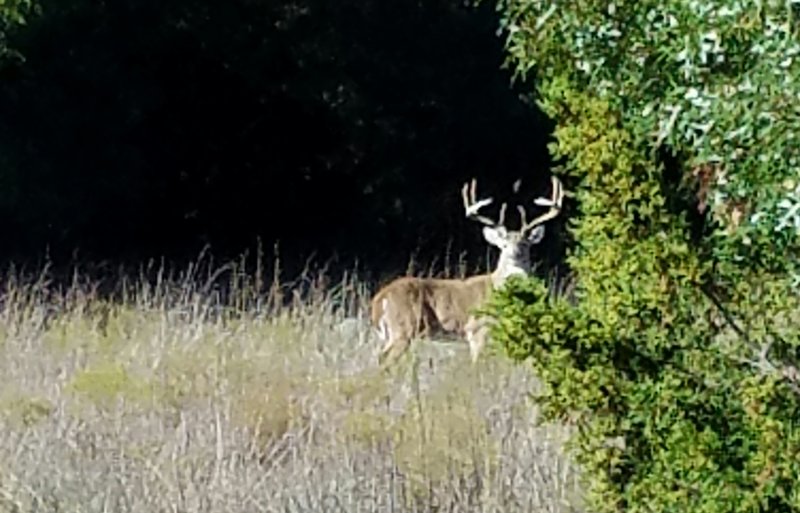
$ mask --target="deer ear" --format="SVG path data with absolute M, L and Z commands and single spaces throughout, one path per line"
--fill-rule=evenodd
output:
M 496 227 L 487 227 L 489 226 L 483 228 L 483 234 L 486 241 L 495 246 L 500 247 L 501 248 L 507 237 L 506 229 L 502 226 Z
M 535 227 L 527 237 L 528 241 L 532 244 L 538 244 L 543 238 L 545 233 L 545 229 L 544 225 L 540 225 Z

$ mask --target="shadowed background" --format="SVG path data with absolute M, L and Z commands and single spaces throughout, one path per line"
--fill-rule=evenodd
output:
M 549 193 L 547 143 L 550 124 L 527 98 L 512 87 L 510 73 L 502 68 L 504 56 L 493 4 L 475 6 L 451 0 L 412 2 L 405 0 L 234 0 L 43 1 L 40 14 L 8 39 L 23 58 L 6 59 L 0 72 L 0 206 L 3 259 L 30 260 L 48 252 L 55 260 L 71 258 L 132 262 L 151 257 L 192 258 L 208 243 L 216 256 L 233 256 L 261 241 L 268 252 L 277 240 L 285 260 L 297 263 L 309 255 L 383 272 L 402 272 L 412 254 L 422 262 L 441 255 L 446 246 L 475 260 L 487 254 L 478 227 L 464 220 L 458 189 L 468 177 L 478 177 L 480 192 L 518 201 Z M 521 195 L 511 198 L 511 183 L 523 177 Z

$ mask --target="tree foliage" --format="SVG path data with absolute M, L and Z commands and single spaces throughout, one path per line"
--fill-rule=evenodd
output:
M 17 55 L 7 44 L 9 33 L 13 31 L 18 27 L 25 24 L 27 19 L 34 7 L 32 0 L 2 0 L 0 3 L 0 58 L 6 58 L 12 55 Z
M 501 2 L 511 64 L 521 78 L 536 73 L 538 102 L 557 123 L 552 152 L 563 164 L 559 171 L 578 205 L 570 220 L 571 247 L 567 261 L 577 278 L 573 297 L 553 297 L 538 280 L 514 280 L 496 296 L 488 312 L 496 317 L 495 336 L 514 358 L 530 360 L 546 385 L 539 399 L 547 420 L 568 419 L 578 425 L 572 444 L 587 481 L 592 511 L 800 511 L 800 379 L 797 374 L 800 340 L 794 327 L 800 308 L 794 284 L 798 230 L 792 218 L 798 177 L 796 127 L 798 27 L 793 3 L 722 1 L 574 1 L 509 0 Z
M 501 4 L 506 12 L 505 27 L 509 34 L 509 51 L 520 74 L 534 68 L 543 82 L 565 74 L 575 87 L 605 99 L 624 116 L 626 127 L 639 143 L 653 149 L 663 146 L 682 156 L 682 162 L 701 179 L 714 226 L 713 244 L 716 257 L 785 269 L 795 260 L 784 257 L 787 252 L 797 254 L 800 231 L 799 178 L 800 148 L 795 139 L 800 128 L 800 118 L 796 106 L 800 93 L 800 41 L 797 36 L 800 3 L 779 1 L 752 2 L 733 0 L 570 2 L 512 0 Z

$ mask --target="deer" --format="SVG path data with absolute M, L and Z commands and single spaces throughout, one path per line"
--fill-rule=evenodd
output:
M 450 338 L 466 339 L 473 365 L 477 362 L 480 353 L 488 338 L 489 324 L 484 318 L 478 316 L 475 310 L 484 304 L 493 289 L 501 287 L 509 277 L 517 275 L 528 276 L 531 272 L 530 248 L 542 241 L 545 232 L 544 223 L 560 214 L 564 194 L 561 182 L 553 175 L 551 198 L 535 198 L 533 204 L 550 207 L 545 213 L 528 221 L 525 208 L 521 205 L 517 206 L 521 222 L 519 230 L 512 230 L 505 226 L 506 203 L 502 203 L 497 221 L 480 214 L 480 210 L 492 203 L 492 197 L 478 200 L 476 196 L 476 182 L 474 178 L 463 185 L 461 192 L 466 218 L 484 225 L 482 231 L 485 241 L 499 249 L 500 253 L 496 267 L 491 273 L 475 275 L 460 279 L 425 278 L 409 276 L 396 278 L 378 290 L 370 301 L 371 324 L 378 337 L 384 344 L 378 356 L 378 364 L 384 369 L 406 352 L 413 339 L 444 335 Z

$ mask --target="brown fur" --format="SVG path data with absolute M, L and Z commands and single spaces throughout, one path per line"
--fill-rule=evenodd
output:
M 393 360 L 406 350 L 412 339 L 419 337 L 430 337 L 440 335 L 453 335 L 460 338 L 469 337 L 468 328 L 472 313 L 488 296 L 492 287 L 492 279 L 490 273 L 462 279 L 442 279 L 402 277 L 391 282 L 377 292 L 371 302 L 371 320 L 374 327 L 378 328 L 382 317 L 388 315 L 391 332 L 385 339 L 385 345 L 381 352 L 380 361 Z M 386 306 L 388 313 L 384 313 L 384 299 L 388 300 Z

